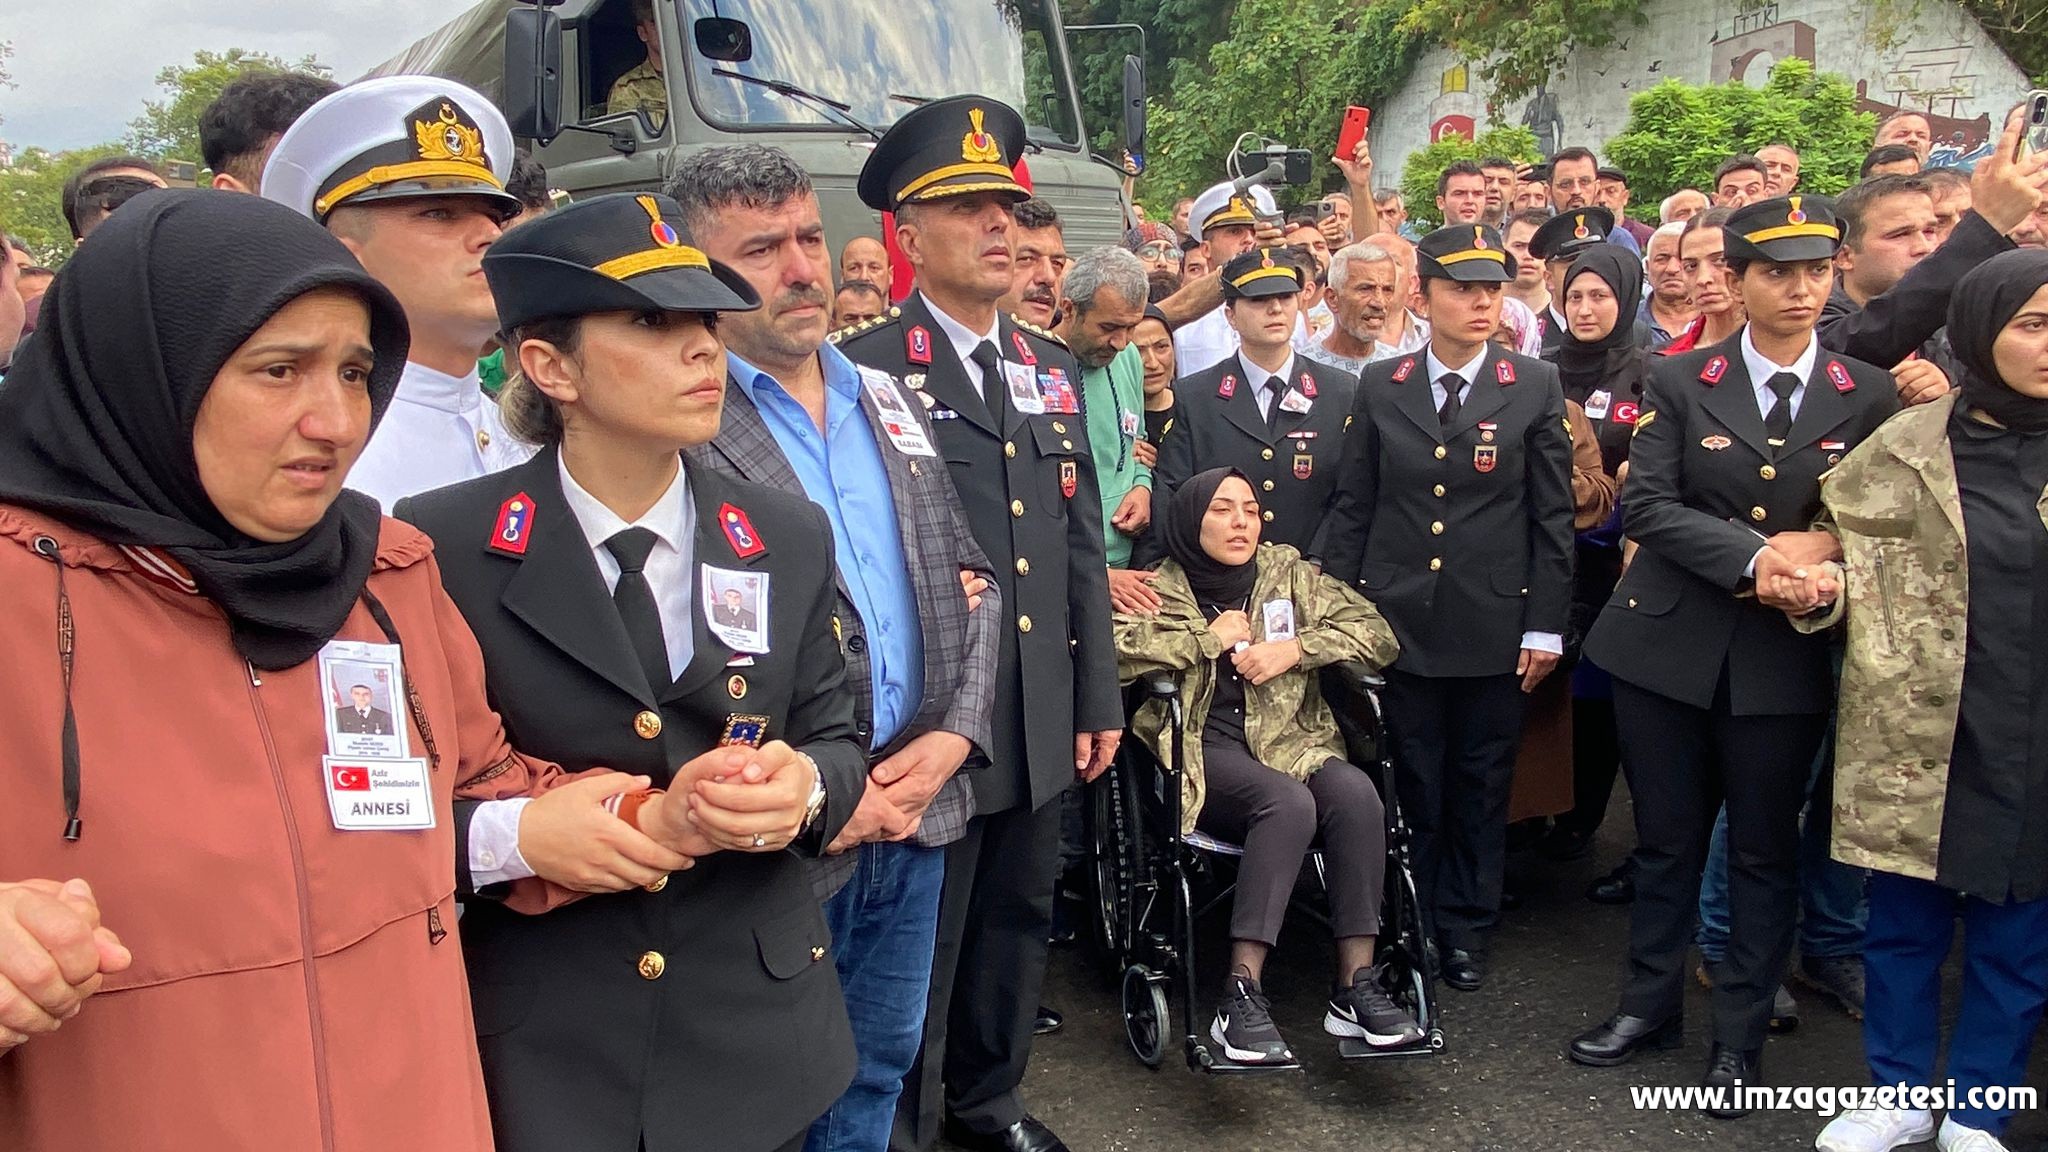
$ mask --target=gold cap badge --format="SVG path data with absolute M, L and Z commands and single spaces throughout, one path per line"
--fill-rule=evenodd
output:
M 972 130 L 963 137 L 962 154 L 964 160 L 971 163 L 995 163 L 1001 160 L 1000 147 L 992 136 L 984 130 L 984 110 L 980 108 L 971 108 L 969 114 Z
M 481 130 L 472 125 L 464 124 L 452 103 L 444 100 L 440 104 L 436 121 L 414 120 L 415 140 L 421 159 L 432 161 L 455 161 L 487 167 Z

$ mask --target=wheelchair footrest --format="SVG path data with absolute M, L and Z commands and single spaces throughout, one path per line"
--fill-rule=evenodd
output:
M 1206 1044 L 1198 1042 L 1190 1045 L 1189 1062 L 1191 1068 L 1212 1074 L 1233 1075 L 1301 1071 L 1303 1066 L 1299 1061 L 1280 1063 L 1241 1063 L 1232 1061 Z
M 1440 1043 L 1432 1044 L 1433 1038 L 1426 1038 L 1411 1044 L 1395 1048 L 1374 1047 L 1361 1038 L 1341 1037 L 1337 1039 L 1338 1054 L 1343 1060 L 1352 1062 L 1383 1059 L 1429 1057 L 1435 1055 Z

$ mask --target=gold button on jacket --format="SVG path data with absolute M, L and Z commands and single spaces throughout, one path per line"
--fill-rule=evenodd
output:
M 642 978 L 651 981 L 660 978 L 665 971 L 665 957 L 659 952 L 649 950 L 640 956 L 637 965 L 637 969 Z
M 1021 518 L 1024 513 L 1024 506 L 1021 500 L 1013 500 L 1010 506 L 1010 510 L 1013 518 Z
M 1762 522 L 1767 518 L 1767 512 L 1762 506 L 1755 506 L 1750 511 L 1750 516 L 1753 521 Z
M 1030 565 L 1027 558 L 1019 557 L 1015 563 L 1015 569 L 1018 575 L 1022 576 L 1030 574 Z
M 1441 557 L 1433 557 L 1429 562 L 1429 568 L 1432 572 L 1441 570 L 1443 563 Z
M 1032 628 L 1032 623 L 1031 618 L 1027 615 L 1020 615 L 1017 621 L 1017 626 L 1020 632 L 1029 633 Z
M 657 713 L 652 711 L 641 711 L 634 717 L 633 726 L 637 735 L 646 740 L 651 740 L 659 736 L 663 728 L 663 721 Z

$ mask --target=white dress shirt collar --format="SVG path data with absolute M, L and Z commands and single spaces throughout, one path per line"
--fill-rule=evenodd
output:
M 1454 367 L 1445 365 L 1436 357 L 1434 345 L 1427 347 L 1425 355 L 1426 361 L 1425 366 L 1429 374 L 1429 380 L 1433 385 L 1447 373 L 1455 374 L 1462 379 L 1464 388 L 1475 383 L 1488 350 L 1488 346 L 1482 345 L 1478 353 L 1465 365 Z
M 686 469 L 679 463 L 675 477 L 670 486 L 640 518 L 630 524 L 592 495 L 575 480 L 564 459 L 558 457 L 558 470 L 565 500 L 591 548 L 608 556 L 604 543 L 620 532 L 632 527 L 646 528 L 655 534 L 662 545 L 680 552 L 684 550 L 691 517 L 689 506 L 690 496 Z
M 1278 371 L 1270 372 L 1248 360 L 1241 347 L 1236 356 L 1248 384 L 1256 389 L 1266 384 L 1269 378 L 1278 380 L 1283 390 L 1294 373 L 1297 357 L 1292 350 Z
M 1767 417 L 1778 399 L 1769 386 L 1770 377 L 1780 372 L 1791 372 L 1800 380 L 1787 401 L 1796 418 L 1806 390 L 1806 382 L 1812 375 L 1818 356 L 1818 339 L 1811 333 L 1803 351 L 1792 363 L 1780 365 L 1763 355 L 1752 342 L 1750 325 L 1745 324 L 1741 331 L 1739 347 L 1761 414 Z
M 986 333 L 977 334 L 942 310 L 927 297 L 920 293 L 920 298 L 954 349 L 963 364 L 971 364 L 970 356 L 981 343 L 986 342 L 995 345 L 1000 356 L 1001 352 L 999 337 L 1001 316 L 999 311 Z
M 473 412 L 482 408 L 485 398 L 478 373 L 473 369 L 463 377 L 452 376 L 410 360 L 404 367 L 394 398 L 442 411 L 460 414 Z

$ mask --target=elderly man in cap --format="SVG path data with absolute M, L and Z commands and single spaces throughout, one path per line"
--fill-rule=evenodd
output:
M 264 170 L 261 193 L 322 223 L 400 300 L 412 332 L 408 363 L 388 413 L 348 477 L 348 485 L 375 497 L 387 510 L 403 497 L 501 470 L 527 460 L 535 449 L 512 438 L 480 387 L 477 356 L 498 331 L 498 318 L 480 261 L 521 205 L 504 188 L 513 160 L 512 136 L 502 115 L 482 94 L 450 81 L 426 76 L 392 76 L 349 86 L 313 104 L 280 138 Z
M 1571 598 L 1573 548 L 1570 433 L 1556 368 L 1491 344 L 1514 263 L 1497 232 L 1480 224 L 1440 228 L 1417 245 L 1423 304 L 1431 326 L 1426 348 L 1366 367 L 1357 387 L 1336 493 L 1316 547 L 1328 574 L 1353 586 L 1384 613 L 1400 640 L 1401 656 L 1386 674 L 1400 796 L 1413 832 L 1415 881 L 1426 928 L 1442 948 L 1441 974 L 1457 990 L 1477 990 L 1483 982 L 1482 947 L 1500 906 L 1510 781 L 1526 696 L 1552 671 L 1561 653 Z
M 1055 336 L 997 311 L 1012 282 L 1012 204 L 1028 198 L 1011 171 L 1025 145 L 1024 121 L 1011 107 L 981 96 L 961 96 L 924 103 L 899 120 L 869 154 L 856 187 L 869 208 L 895 212 L 898 245 L 915 270 L 918 289 L 884 320 L 836 339 L 852 362 L 900 378 L 931 417 L 936 456 L 951 467 L 969 528 L 995 570 L 1004 613 L 988 765 L 970 773 L 977 813 L 962 838 L 948 846 L 923 1051 L 904 1085 L 892 1147 L 930 1148 L 943 1121 L 948 1141 L 971 1150 L 1055 1152 L 1065 1145 L 1027 1111 L 1020 1094 L 1044 975 L 1059 850 L 1061 796 L 1077 779 L 1092 780 L 1108 766 L 1124 724 L 1112 643 L 1101 503 L 1079 398 L 1080 365 Z

